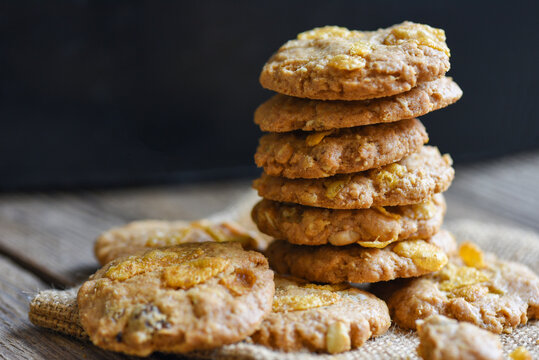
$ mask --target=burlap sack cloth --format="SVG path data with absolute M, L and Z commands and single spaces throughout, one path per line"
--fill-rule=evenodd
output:
M 343 360 L 362 359 L 418 359 L 416 351 L 418 340 L 414 332 L 400 329 L 393 325 L 386 334 L 369 340 L 359 349 L 337 355 L 302 353 L 284 353 L 246 342 L 226 346 L 210 351 L 194 352 L 186 355 L 195 358 L 228 359 L 284 359 L 297 360 L 338 358 Z M 534 233 L 516 228 L 465 220 L 446 223 L 445 227 L 454 233 L 458 241 L 470 240 L 476 243 L 486 251 L 492 252 L 504 259 L 522 262 L 539 274 L 539 235 Z M 78 323 L 78 311 L 76 301 L 77 288 L 66 290 L 43 290 L 31 301 L 29 317 L 33 324 L 87 340 L 87 336 Z M 518 346 L 525 346 L 534 358 L 539 358 L 539 321 L 535 320 L 514 330 L 512 334 L 504 334 L 500 336 L 506 356 Z M 251 194 L 226 211 L 211 217 L 215 220 L 233 219 L 249 227 L 254 227 L 248 215 L 255 198 Z

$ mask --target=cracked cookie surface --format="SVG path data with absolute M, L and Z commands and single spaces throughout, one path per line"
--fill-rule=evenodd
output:
M 427 238 L 435 234 L 441 227 L 446 207 L 445 200 L 442 194 L 435 194 L 432 199 L 422 203 L 404 206 L 386 207 L 352 210 L 341 210 L 318 208 L 286 203 L 281 203 L 264 199 L 255 205 L 252 211 L 252 217 L 260 231 L 278 239 L 282 239 L 294 244 L 303 245 L 321 245 L 328 244 L 339 246 L 357 243 L 365 247 L 385 247 L 391 242 L 408 239 Z
M 268 175 L 290 178 L 323 178 L 338 174 L 359 172 L 389 164 L 400 160 L 406 156 L 419 151 L 424 143 L 428 142 L 428 135 L 422 123 L 416 119 L 410 119 L 388 124 L 381 124 L 344 129 L 337 129 L 324 132 L 296 132 L 281 134 L 274 133 L 265 135 L 260 139 L 255 158 L 257 166 L 262 167 Z
M 259 125 L 262 131 L 273 132 L 287 132 L 296 130 L 311 131 L 323 131 L 338 128 L 344 128 L 391 122 L 418 117 L 456 102 L 462 95 L 462 91 L 459 87 L 451 78 L 445 77 L 433 81 L 420 84 L 407 92 L 388 97 L 361 101 L 325 101 L 304 99 L 278 94 L 259 106 L 255 112 L 254 119 L 255 123 Z
M 99 270 L 82 285 L 78 293 L 77 299 L 81 324 L 93 343 L 103 348 L 143 357 L 155 351 L 182 353 L 199 349 L 207 349 L 240 341 L 255 331 L 271 308 L 274 294 L 273 272 L 268 269 L 267 259 L 258 252 L 242 250 L 240 243 L 207 243 L 189 243 L 167 248 L 155 249 L 135 255 L 116 259 Z
M 408 205 L 422 202 L 432 197 L 433 194 L 445 191 L 449 187 L 454 176 L 451 157 L 446 154 L 442 156 L 436 147 L 424 146 L 421 151 L 406 157 L 399 162 L 387 165 L 380 168 L 351 174 L 341 174 L 326 178 L 318 179 L 290 179 L 262 174 L 261 178 L 254 180 L 253 186 L 261 197 L 280 202 L 287 202 L 310 206 L 337 209 L 358 209 L 382 206 Z
M 339 353 L 359 347 L 370 337 L 385 333 L 391 324 L 386 304 L 372 294 L 352 287 L 346 284 L 330 285 L 322 285 L 312 284 L 300 279 L 288 277 L 275 276 L 275 294 L 272 312 L 265 318 L 260 327 L 251 337 L 254 342 L 276 349 L 287 351 L 305 351 Z
M 442 268 L 448 262 L 448 256 L 456 250 L 456 243 L 453 237 L 444 229 L 427 240 L 406 240 L 391 244 L 383 248 L 366 248 L 355 244 L 339 247 L 330 245 L 312 246 L 293 245 L 283 240 L 274 241 L 266 251 L 271 266 L 278 274 L 288 274 L 312 281 L 336 284 L 342 282 L 367 283 L 391 280 L 397 278 L 414 277 L 433 272 Z
M 288 41 L 270 58 L 263 68 L 259 79 L 262 86 L 268 89 L 291 96 L 323 100 L 359 100 L 389 96 L 407 91 L 421 83 L 431 81 L 441 77 L 449 70 L 449 50 L 446 44 L 444 31 L 427 25 L 405 22 L 385 29 L 374 31 L 351 31 L 345 28 L 333 26 L 318 28 L 299 34 L 297 39 Z
M 418 320 L 437 314 L 458 320 L 468 322 L 495 333 L 510 332 L 517 326 L 525 323 L 530 319 L 539 318 L 539 278 L 527 267 L 521 264 L 499 260 L 492 254 L 483 254 L 474 244 L 464 243 L 460 248 L 458 257 L 450 258 L 448 265 L 438 272 L 415 279 L 400 286 L 387 301 L 394 321 L 401 327 L 414 329 Z
M 238 224 L 230 221 L 220 222 L 212 222 L 208 220 L 202 220 L 190 222 L 183 221 L 141 220 L 132 222 L 120 227 L 113 228 L 102 233 L 96 240 L 94 247 L 94 252 L 100 264 L 104 265 L 117 258 L 153 248 L 172 246 L 184 243 L 217 242 L 224 242 L 235 241 L 240 242 L 245 249 L 252 250 L 264 250 L 267 246 L 267 241 L 254 231 L 248 231 Z

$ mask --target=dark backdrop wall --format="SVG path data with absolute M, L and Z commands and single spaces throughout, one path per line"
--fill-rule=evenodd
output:
M 284 42 L 304 30 L 328 24 L 340 25 L 355 29 L 377 29 L 406 19 L 445 28 L 452 54 L 450 73 L 462 87 L 465 95 L 458 104 L 423 117 L 433 143 L 452 155 L 458 164 L 539 147 L 539 122 L 537 118 L 539 38 L 537 18 L 539 7 L 535 1 L 270 1 L 24 1 L 0 1 L 0 190 L 137 184 L 253 175 L 257 173 L 252 158 L 260 133 L 252 122 L 252 114 L 256 106 L 272 94 L 258 85 L 258 74 L 266 59 Z

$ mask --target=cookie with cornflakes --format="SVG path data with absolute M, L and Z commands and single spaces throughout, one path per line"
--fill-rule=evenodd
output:
M 356 209 L 369 208 L 375 206 L 388 206 L 416 204 L 427 200 L 437 193 L 445 191 L 450 185 L 454 176 L 451 157 L 447 154 L 442 156 L 436 147 L 425 146 L 417 153 L 411 154 L 400 161 L 379 168 L 351 174 L 342 174 L 320 179 L 289 179 L 282 177 L 273 176 L 263 173 L 261 177 L 253 182 L 253 186 L 260 196 L 270 200 L 294 203 L 309 206 L 336 209 Z
M 448 262 L 448 258 L 456 249 L 456 243 L 452 235 L 446 230 L 442 230 L 429 239 L 406 240 L 394 243 L 382 248 L 366 248 L 356 244 L 344 246 L 334 246 L 330 245 L 312 246 L 293 245 L 283 240 L 274 241 L 266 251 L 271 266 L 278 274 L 287 274 L 312 281 L 335 284 L 343 282 L 362 283 L 369 283 L 390 280 L 400 278 L 415 277 L 440 270 Z
M 258 329 L 251 337 L 253 342 L 284 351 L 303 351 L 339 353 L 360 347 L 368 338 L 386 333 L 391 323 L 387 307 L 384 301 L 367 292 L 352 287 L 346 284 L 328 285 L 316 285 L 297 278 L 275 276 L 275 293 L 272 312 L 268 314 Z
M 428 135 L 422 123 L 416 119 L 410 119 L 392 123 L 331 130 L 320 132 L 295 132 L 280 134 L 274 133 L 265 135 L 260 138 L 255 157 L 256 166 L 263 167 L 266 174 L 274 176 L 282 176 L 286 178 L 323 178 L 338 174 L 353 173 L 383 166 L 400 160 L 406 156 L 420 151 L 421 147 L 428 141 Z
M 114 260 L 98 271 L 80 287 L 77 298 L 79 310 L 80 323 L 94 344 L 106 349 L 144 357 L 155 351 L 181 353 L 202 349 L 208 349 L 240 341 L 253 333 L 271 310 L 274 292 L 273 272 L 269 269 L 266 258 L 258 252 L 243 250 L 239 243 L 232 242 L 226 243 L 207 242 L 203 243 L 188 243 L 166 248 L 154 249 L 135 255 Z
M 539 319 L 539 277 L 527 267 L 521 264 L 500 260 L 492 254 L 484 254 L 474 243 L 465 243 L 460 246 L 458 257 L 452 257 L 447 265 L 439 271 L 407 282 L 394 292 L 387 302 L 394 320 L 400 327 L 416 329 L 416 321 L 432 315 L 441 315 L 461 321 L 465 321 L 495 333 L 509 333 L 518 325 L 527 323 L 528 319 Z
M 282 203 L 264 199 L 255 205 L 251 214 L 260 231 L 275 238 L 286 240 L 291 243 L 301 245 L 319 245 L 330 244 L 336 246 L 342 246 L 356 243 L 364 247 L 373 247 L 382 248 L 393 242 L 408 239 L 415 239 L 428 238 L 437 233 L 443 223 L 446 207 L 445 199 L 442 194 L 435 194 L 432 198 L 424 202 L 411 205 L 387 207 L 374 207 L 366 209 L 348 210 L 339 210 L 319 208 L 287 203 Z
M 388 28 L 375 31 L 357 31 L 335 26 L 327 26 L 300 33 L 295 40 L 288 41 L 270 58 L 263 68 L 260 77 L 262 87 L 284 94 L 297 97 L 324 100 L 359 100 L 389 96 L 407 91 L 421 83 L 435 80 L 443 76 L 450 68 L 450 53 L 443 30 L 411 22 L 404 22 Z
M 296 130 L 311 131 L 324 131 L 339 128 L 344 128 L 391 122 L 418 117 L 447 106 L 462 98 L 462 90 L 450 77 L 444 77 L 436 80 L 420 84 L 406 92 L 392 96 L 375 99 L 359 101 L 328 101 L 305 99 L 277 94 L 259 106 L 254 115 L 254 122 L 259 125 L 262 131 L 283 133 Z
M 210 241 L 217 242 L 224 242 L 235 241 L 241 243 L 244 248 L 250 250 L 264 250 L 267 246 L 268 240 L 255 231 L 249 231 L 233 221 L 215 222 L 207 220 L 200 220 L 191 222 L 181 221 L 149 220 L 139 220 L 103 232 L 96 240 L 94 247 L 94 253 L 100 264 L 104 265 L 117 258 L 153 248 L 172 246 L 184 243 L 197 243 Z

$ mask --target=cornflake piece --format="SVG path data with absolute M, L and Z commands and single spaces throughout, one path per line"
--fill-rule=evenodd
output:
M 412 23 L 405 23 L 392 28 L 390 34 L 385 39 L 383 43 L 386 45 L 395 45 L 410 41 L 416 42 L 421 45 L 424 45 L 443 52 L 449 56 L 450 52 L 445 42 L 446 38 L 444 30 L 431 27 L 427 25 Z
M 334 130 L 327 130 L 329 131 L 317 132 L 316 132 L 307 136 L 305 141 L 307 145 L 312 147 L 313 146 L 318 145 L 326 136 L 331 134 Z
M 163 273 L 163 278 L 167 286 L 174 288 L 178 288 L 187 289 L 204 282 L 220 273 L 224 271 L 229 264 L 229 261 L 225 259 L 216 257 L 207 257 L 205 258 L 192 260 L 185 263 L 173 266 L 167 267 Z
M 116 265 L 110 267 L 106 273 L 105 276 L 112 280 L 124 281 L 134 276 L 164 268 L 172 264 L 191 260 L 200 256 L 204 253 L 199 247 L 185 252 L 179 252 L 172 250 L 154 250 L 149 252 L 142 256 L 132 256 Z
M 484 259 L 483 253 L 479 247 L 475 244 L 470 242 L 463 242 L 459 249 L 459 255 L 467 266 L 468 266 L 480 269 L 486 266 Z
M 429 271 L 436 271 L 441 269 L 448 261 L 447 255 L 437 247 L 422 240 L 406 240 L 397 244 L 393 249 L 394 252 L 399 255 L 404 257 L 411 258 L 415 265 Z
M 532 356 L 531 355 L 525 347 L 521 346 L 519 347 L 517 347 L 514 351 L 509 354 L 510 358 L 514 360 L 532 360 Z

